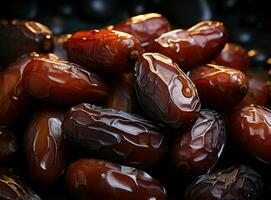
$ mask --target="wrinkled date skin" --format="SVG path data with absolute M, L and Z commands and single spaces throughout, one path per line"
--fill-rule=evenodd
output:
M 29 173 L 32 179 L 42 182 L 48 183 L 57 180 L 62 173 L 63 173 L 65 168 L 68 149 L 67 143 L 63 136 L 61 126 L 64 115 L 60 112 L 54 111 L 41 111 L 38 113 L 34 114 L 26 130 L 24 137 L 24 147 L 28 164 Z
M 17 140 L 14 134 L 11 132 L 5 129 L 0 129 L 0 163 L 6 163 L 12 159 L 14 157 L 18 150 L 18 145 Z
M 68 61 L 68 58 L 66 48 L 65 50 L 64 45 L 68 40 L 71 36 L 71 34 L 64 34 L 66 35 L 55 36 L 54 39 L 54 50 L 53 52 L 56 56 L 60 57 L 58 58 L 64 61 Z
M 246 94 L 248 89 L 248 81 L 246 76 L 240 71 L 235 69 L 217 65 L 209 64 L 205 65 L 199 66 L 190 71 L 189 76 L 196 86 L 198 92 L 202 103 L 207 106 L 225 110 L 234 108 L 243 98 Z
M 175 141 L 171 151 L 171 159 L 174 167 L 183 174 L 189 176 L 193 177 L 207 173 L 211 171 L 220 157 L 226 141 L 225 125 L 224 121 L 219 114 L 211 110 L 204 109 L 200 111 L 198 118 L 191 128 L 190 128 Z
M 45 26 L 39 23 L 31 21 L 14 20 L 10 21 L 2 20 L 0 23 L 0 61 L 4 66 L 10 64 L 23 54 L 27 54 L 33 52 L 33 51 L 38 52 L 49 52 L 53 47 L 53 41 L 52 32 Z
M 226 43 L 228 38 L 228 34 L 225 28 L 223 23 L 218 22 L 214 21 L 204 21 L 206 22 L 201 22 L 187 30 L 179 29 L 171 31 L 162 35 L 156 39 L 150 45 L 145 48 L 148 52 L 155 52 L 160 53 L 170 58 L 179 65 L 180 69 L 187 70 L 196 65 L 203 64 L 215 58 L 223 48 Z
M 25 88 L 33 97 L 37 98 L 42 99 L 49 102 L 59 104 L 74 104 L 84 102 L 96 101 L 100 101 L 104 99 L 107 95 L 107 87 L 104 81 L 96 75 L 83 69 L 76 65 L 68 62 L 63 61 L 41 58 L 39 59 L 35 59 L 28 63 L 24 71 L 23 78 L 23 83 Z
M 160 183 L 145 172 L 131 167 L 124 166 L 106 161 L 90 159 L 81 159 L 70 165 L 67 171 L 66 175 L 66 179 L 67 185 L 71 193 L 79 200 L 99 200 L 103 199 L 110 200 L 149 200 L 153 199 L 158 200 L 166 200 L 166 192 L 164 187 Z
M 255 171 L 249 167 L 243 165 L 238 166 L 234 166 L 217 172 L 212 174 L 203 176 L 189 186 L 186 192 L 185 200 L 255 200 L 259 197 L 262 192 L 263 188 L 263 181 L 261 176 Z
M 227 43 L 219 55 L 214 59 L 212 63 L 215 64 L 234 68 L 243 72 L 247 72 L 246 71 L 250 64 L 250 61 L 247 52 L 242 46 L 235 44 L 231 43 Z
M 150 14 L 139 15 L 131 18 L 126 21 L 120 23 L 113 26 L 110 26 L 109 29 L 111 29 L 131 34 L 138 38 L 141 43 L 143 47 L 149 44 L 150 41 L 152 41 L 157 38 L 161 35 L 171 30 L 171 26 L 169 22 L 166 18 L 159 14 L 155 13 L 148 13 Z
M 133 36 L 129 34 L 117 31 L 110 30 L 104 29 L 99 30 L 93 30 L 77 32 L 73 34 L 69 40 L 65 43 L 65 47 L 67 51 L 68 55 L 70 61 L 79 64 L 88 69 L 92 71 L 110 74 L 116 74 L 131 71 L 137 58 L 142 52 L 143 50 L 139 41 Z
M 231 116 L 229 121 L 230 133 L 231 136 L 235 142 L 252 156 L 256 159 L 267 164 L 271 165 L 271 111 L 265 107 L 257 106 L 246 106 L 236 110 Z
M 0 168 L 0 199 L 3 200 L 41 200 L 41 198 L 36 194 L 35 194 L 33 190 L 28 186 L 17 176 L 6 170 L 2 168 Z
M 139 59 L 136 64 L 136 75 L 135 86 L 138 97 L 143 110 L 147 112 L 153 118 L 165 124 L 174 128 L 178 128 L 182 125 L 188 124 L 196 118 L 201 106 L 200 100 L 195 86 L 185 73 L 179 69 L 178 65 L 172 62 L 172 60 L 158 53 L 144 53 Z
M 81 104 L 71 108 L 69 112 L 65 116 L 62 126 L 65 136 L 74 144 L 84 149 L 88 152 L 103 159 L 119 162 L 126 165 L 130 165 L 142 168 L 143 167 L 149 167 L 159 162 L 162 158 L 166 150 L 166 141 L 161 128 L 148 121 L 121 111 L 93 106 L 89 104 Z

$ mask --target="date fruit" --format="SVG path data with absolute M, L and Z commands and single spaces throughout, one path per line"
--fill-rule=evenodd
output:
M 130 165 L 140 167 L 149 167 L 159 162 L 162 158 L 166 150 L 166 143 L 162 128 L 159 127 L 148 121 L 136 116 L 120 111 L 98 107 L 88 104 L 81 104 L 71 108 L 65 116 L 62 126 L 63 131 L 66 137 L 74 144 L 90 153 L 100 158 L 118 162 L 126 165 Z
M 226 29 L 223 23 L 214 21 L 205 21 L 199 23 L 187 30 L 179 29 L 168 32 L 162 35 L 156 39 L 145 48 L 149 52 L 155 52 L 160 53 L 170 58 L 179 65 L 180 69 L 187 70 L 196 65 L 204 64 L 213 59 L 218 55 L 223 48 L 226 43 L 228 38 L 228 34 Z
M 187 190 L 185 196 L 185 200 L 246 200 L 255 200 L 259 197 L 262 192 L 263 188 L 263 181 L 261 176 L 255 171 L 249 167 L 244 165 L 239 165 L 241 166 L 236 166 L 230 167 L 226 169 L 218 171 L 212 174 L 203 176 L 190 185 Z
M 232 43 L 227 43 L 223 49 L 220 53 L 212 62 L 214 64 L 230 67 L 234 68 L 243 72 L 247 72 L 246 71 L 250 64 L 250 60 L 248 56 L 247 52 L 242 46 Z
M 104 81 L 96 75 L 81 68 L 77 65 L 68 62 L 56 60 L 47 59 L 43 58 L 37 58 L 28 63 L 24 71 L 23 78 L 23 83 L 24 87 L 33 97 L 47 101 L 52 103 L 61 104 L 74 104 L 84 102 L 102 101 L 107 95 L 107 87 Z
M 69 60 L 75 63 L 79 64 L 88 69 L 92 71 L 103 73 L 112 74 L 119 74 L 119 73 L 131 71 L 137 58 L 141 54 L 143 50 L 139 41 L 133 36 L 129 34 L 112 30 L 102 29 L 100 30 L 96 30 L 82 31 L 74 33 L 69 40 L 65 43 L 65 47 L 67 51 Z
M 0 163 L 6 163 L 12 159 L 13 159 L 18 150 L 18 145 L 17 140 L 14 134 L 11 132 L 5 129 L 0 129 Z
M 198 113 L 200 109 L 201 105 L 197 90 L 193 83 L 183 71 L 179 69 L 178 65 L 173 62 L 167 57 L 157 53 L 144 53 L 139 59 L 136 64 L 136 75 L 135 86 L 139 101 L 144 111 L 150 115 L 154 119 L 174 128 L 178 128 L 182 125 L 187 124 L 196 119 Z
M 240 71 L 232 68 L 216 65 L 210 64 L 199 66 L 190 71 L 189 76 L 193 82 L 196 86 L 201 102 L 209 107 L 213 107 L 224 110 L 231 109 L 233 108 L 243 99 L 247 92 L 248 88 L 248 81 L 246 76 Z
M 174 167 L 184 175 L 193 177 L 207 173 L 209 173 L 215 166 L 223 150 L 226 140 L 226 136 L 225 125 L 224 121 L 220 115 L 216 112 L 211 110 L 206 109 L 202 109 L 199 114 L 198 118 L 194 124 L 184 133 L 177 138 L 172 147 L 171 152 L 171 160 Z
M 79 200 L 100 200 L 102 199 L 111 200 L 166 200 L 166 192 L 164 187 L 160 183 L 145 172 L 134 168 L 100 160 L 88 159 L 81 159 L 71 164 L 68 169 L 66 175 L 66 179 L 67 185 L 71 193 Z
M 41 200 L 41 198 L 28 186 L 17 176 L 6 170 L 2 168 L 0 168 L 0 199 L 3 200 Z
M 271 163 L 271 110 L 261 106 L 256 106 L 250 105 L 252 106 L 246 106 L 238 109 L 231 115 L 229 123 L 229 127 L 230 131 L 229 132 L 231 137 L 239 147 L 244 149 L 247 153 L 255 159 L 270 165 Z
M 31 179 L 46 183 L 56 181 L 63 173 L 65 168 L 68 148 L 67 143 L 63 136 L 61 126 L 64 116 L 61 112 L 48 110 L 46 111 L 43 110 L 33 115 L 26 130 L 24 137 L 24 146 L 26 157 L 28 164 L 28 168 Z
M 0 63 L 6 66 L 11 63 L 24 54 L 28 54 L 34 51 L 39 52 L 49 52 L 53 47 L 53 43 L 52 32 L 45 26 L 39 23 L 32 21 L 14 20 L 10 21 L 2 20 L 0 23 Z
M 161 35 L 171 30 L 171 26 L 169 22 L 166 18 L 159 14 L 155 13 L 147 13 L 149 14 L 145 14 L 132 17 L 125 21 L 107 28 L 128 33 L 136 37 L 141 42 L 142 46 L 144 46 L 148 45 L 150 41 L 152 41 Z

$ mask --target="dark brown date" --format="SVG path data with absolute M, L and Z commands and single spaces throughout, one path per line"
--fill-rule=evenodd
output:
M 0 163 L 6 163 L 12 159 L 13 159 L 18 150 L 18 145 L 17 140 L 14 134 L 13 133 L 9 131 L 4 129 L 0 129 Z
M 180 69 L 187 70 L 196 65 L 204 64 L 213 59 L 218 55 L 223 48 L 226 43 L 228 38 L 228 34 L 226 29 L 223 23 L 214 21 L 204 21 L 206 22 L 201 22 L 187 30 L 179 29 L 171 31 L 162 35 L 156 39 L 150 45 L 146 47 L 147 52 L 157 52 L 166 55 L 179 65 Z
M 250 64 L 250 60 L 248 56 L 247 52 L 242 46 L 235 44 L 231 43 L 227 43 L 223 49 L 218 56 L 214 59 L 212 63 L 215 64 L 230 67 L 234 68 L 243 72 L 246 72 L 247 69 Z
M 234 166 L 217 172 L 209 175 L 202 176 L 196 181 L 190 185 L 186 192 L 185 200 L 255 200 L 259 197 L 262 192 L 263 188 L 263 181 L 261 176 L 255 171 L 249 167 L 244 165 Z
M 99 200 L 103 199 L 110 200 L 148 200 L 167 200 L 165 189 L 160 183 L 145 172 L 134 168 L 100 160 L 86 159 L 81 159 L 70 165 L 67 171 L 66 175 L 66 179 L 67 185 L 70 191 L 77 199 L 82 200 Z
M 232 138 L 239 147 L 242 148 L 250 155 L 255 159 L 270 165 L 271 163 L 271 111 L 265 107 L 257 106 L 246 106 L 236 110 L 230 117 L 229 126 L 230 131 L 229 132 Z
M 118 162 L 123 164 L 141 167 L 149 167 L 159 162 L 162 158 L 166 149 L 166 141 L 161 128 L 148 121 L 136 116 L 120 111 L 93 106 L 89 104 L 81 104 L 71 108 L 69 112 L 65 116 L 62 126 L 65 136 L 74 144 L 84 149 L 91 154 L 100 158 Z
M 53 52 L 57 57 L 58 55 L 59 59 L 67 61 L 68 59 L 67 52 L 65 48 L 64 49 L 64 45 L 68 40 L 71 36 L 71 34 L 64 34 L 66 35 L 55 36 L 54 39 L 54 50 Z
M 189 76 L 196 86 L 198 92 L 200 97 L 201 102 L 209 107 L 213 107 L 225 110 L 234 108 L 244 97 L 246 95 L 248 88 L 248 81 L 245 75 L 240 71 L 232 68 L 216 65 L 210 64 L 199 66 L 190 71 Z
M 226 137 L 225 126 L 224 121 L 220 115 L 214 111 L 205 109 L 200 111 L 197 121 L 183 134 L 174 142 L 171 152 L 171 159 L 174 167 L 183 174 L 187 176 L 193 177 L 204 174 L 209 172 L 213 169 L 221 155 L 223 149 L 226 141 Z
M 28 186 L 17 176 L 6 170 L 2 168 L 0 168 L 0 199 L 3 200 L 41 200 L 41 198 Z
M 28 164 L 29 173 L 32 179 L 42 182 L 48 183 L 57 180 L 64 171 L 66 163 L 67 153 L 67 143 L 64 138 L 62 133 L 61 126 L 64 115 L 60 112 L 52 111 L 41 111 L 33 115 L 30 121 L 25 133 L 24 138 L 24 147 Z
M 129 34 L 117 31 L 110 30 L 104 29 L 99 30 L 81 31 L 73 34 L 69 40 L 65 43 L 65 47 L 67 50 L 69 60 L 75 63 L 79 64 L 88 69 L 97 72 L 101 72 L 109 74 L 116 74 L 131 71 L 137 58 L 142 52 L 143 50 L 139 41 L 133 36 Z
M 110 26 L 109 29 L 111 29 L 128 33 L 135 36 L 141 42 L 142 46 L 144 46 L 148 45 L 150 41 L 152 41 L 164 33 L 168 32 L 171 28 L 171 26 L 169 22 L 166 18 L 159 14 L 155 13 L 150 13 L 148 14 L 140 15 L 132 17 L 125 21 L 120 23 L 113 26 Z
M 23 75 L 23 83 L 24 87 L 33 97 L 37 98 L 42 99 L 49 102 L 59 104 L 74 104 L 83 102 L 100 101 L 104 99 L 107 95 L 107 87 L 102 79 L 96 75 L 81 68 L 75 64 L 63 61 L 42 58 L 34 59 L 25 67 Z
M 180 127 L 182 125 L 188 124 L 196 118 L 196 114 L 199 112 L 201 105 L 196 87 L 193 83 L 183 71 L 179 69 L 178 65 L 173 62 L 167 57 L 157 53 L 144 53 L 139 59 L 136 64 L 136 75 L 135 86 L 138 97 L 142 107 L 151 117 L 169 126 L 176 128 Z
M 45 26 L 39 23 L 31 21 L 14 20 L 10 21 L 2 20 L 0 23 L 0 61 L 4 66 L 9 64 L 15 61 L 19 57 L 24 54 L 28 54 L 34 51 L 39 52 L 47 52 L 53 48 L 53 43 L 52 32 Z

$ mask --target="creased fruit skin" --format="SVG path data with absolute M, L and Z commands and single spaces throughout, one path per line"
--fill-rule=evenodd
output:
M 188 124 L 196 118 L 201 106 L 200 100 L 195 86 L 185 73 L 179 69 L 178 65 L 173 62 L 167 57 L 157 53 L 144 53 L 139 59 L 136 64 L 136 75 L 135 86 L 137 94 L 143 110 L 156 120 L 174 128 L 178 128 L 182 125 Z
M 239 70 L 243 72 L 246 72 L 247 69 L 250 64 L 250 61 L 247 52 L 242 46 L 232 43 L 227 43 L 223 49 L 218 56 L 214 59 L 212 63 L 215 64 L 224 66 L 231 67 L 235 69 Z
M 41 200 L 41 198 L 28 186 L 17 176 L 6 170 L 7 169 L 0 168 L 0 199 L 3 200 Z
M 81 68 L 77 65 L 67 62 L 63 61 L 46 59 L 40 58 L 42 59 L 35 59 L 28 63 L 24 71 L 23 78 L 23 83 L 24 87 L 33 97 L 37 98 L 42 99 L 49 102 L 59 104 L 74 104 L 83 102 L 100 101 L 104 99 L 107 95 L 107 87 L 105 83 L 101 78 L 96 75 Z
M 14 134 L 8 130 L 4 129 L 0 129 L 0 163 L 6 163 L 12 159 L 13 159 L 18 150 L 18 145 L 17 140 Z
M 147 13 L 149 14 L 145 14 L 132 17 L 125 21 L 115 25 L 109 27 L 109 29 L 111 29 L 128 33 L 135 36 L 141 42 L 142 46 L 144 46 L 148 45 L 150 41 L 152 41 L 161 35 L 171 30 L 171 26 L 169 22 L 166 18 L 159 14 L 155 13 Z
M 267 164 L 271 164 L 271 111 L 265 107 L 259 106 L 246 106 L 238 109 L 231 115 L 229 125 L 230 131 L 230 135 L 237 144 L 252 156 L 256 159 Z
M 52 182 L 58 179 L 63 173 L 66 165 L 66 161 L 68 149 L 67 143 L 63 136 L 61 126 L 64 115 L 63 113 L 57 111 L 47 110 L 48 111 L 43 110 L 34 114 L 26 130 L 24 137 L 24 147 L 28 164 L 29 173 L 32 179 L 35 180 L 46 183 Z
M 151 166 L 159 162 L 162 158 L 166 150 L 166 141 L 161 128 L 148 121 L 121 111 L 97 107 L 89 104 L 81 104 L 71 108 L 65 116 L 62 126 L 65 135 L 71 142 L 97 157 L 114 161 L 119 162 L 123 164 L 130 165 L 142 168 Z
M 249 167 L 244 165 L 235 166 L 222 170 L 216 172 L 212 174 L 203 176 L 189 186 L 186 192 L 185 196 L 185 200 L 246 200 L 255 200 L 259 197 L 262 192 L 263 188 L 263 181 L 261 176 L 255 171 Z
M 160 183 L 145 172 L 134 168 L 113 163 L 106 161 L 90 159 L 81 159 L 71 164 L 68 169 L 66 175 L 66 182 L 68 187 L 70 191 L 77 199 L 82 200 L 99 200 L 103 199 L 112 200 L 141 200 L 145 199 L 166 200 L 166 192 L 164 187 Z
M 0 23 L 0 61 L 3 65 L 7 65 L 15 61 L 16 59 L 24 54 L 28 54 L 34 51 L 37 52 L 49 52 L 53 47 L 53 43 L 52 32 L 45 26 L 39 23 L 32 21 L 14 20 L 10 21 L 2 20 Z
M 202 65 L 195 68 L 190 71 L 189 76 L 195 85 L 199 94 L 202 104 L 206 105 L 213 108 L 213 107 L 225 110 L 234 108 L 243 98 L 246 94 L 248 89 L 248 81 L 246 75 L 240 71 L 232 68 L 216 65 L 210 64 Z
M 226 141 L 225 123 L 221 116 L 217 112 L 210 110 L 206 109 L 202 109 L 195 123 L 184 133 L 178 137 L 176 141 L 175 141 L 171 150 L 171 158 L 173 165 L 177 170 L 186 175 L 194 177 L 200 175 L 210 172 L 213 168 L 220 157 Z
M 129 34 L 117 31 L 110 30 L 104 29 L 96 30 L 82 31 L 74 33 L 69 40 L 65 43 L 65 47 L 67 51 L 69 60 L 73 62 L 81 65 L 89 70 L 97 72 L 111 74 L 116 74 L 131 71 L 137 58 L 142 52 L 143 50 L 139 41 L 133 36 Z
M 168 32 L 155 39 L 154 42 L 145 48 L 147 52 L 155 52 L 160 53 L 170 58 L 179 65 L 180 69 L 187 70 L 196 65 L 203 64 L 215 58 L 220 52 L 223 48 L 226 43 L 228 38 L 228 34 L 226 29 L 223 23 L 214 21 L 205 21 L 199 23 L 187 30 L 179 29 Z

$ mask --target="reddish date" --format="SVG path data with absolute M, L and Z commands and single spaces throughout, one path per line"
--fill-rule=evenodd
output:
M 174 167 L 184 175 L 193 177 L 207 173 L 211 171 L 220 157 L 226 141 L 226 137 L 225 126 L 224 121 L 219 114 L 211 110 L 204 109 L 200 111 L 198 118 L 191 128 L 190 128 L 175 141 L 171 150 L 171 159 Z
M 229 122 L 230 134 L 232 138 L 239 147 L 242 148 L 250 155 L 254 158 L 264 163 L 271 164 L 271 111 L 265 107 L 257 106 L 246 106 L 236 110 L 231 116 Z
M 0 129 L 0 163 L 6 163 L 12 159 L 13 159 L 18 150 L 18 145 L 17 140 L 14 134 L 13 133 L 9 131 L 4 129 Z
M 37 98 L 42 99 L 49 102 L 59 104 L 74 104 L 83 102 L 96 101 L 100 101 L 104 99 L 107 95 L 107 87 L 102 79 L 96 75 L 85 70 L 74 64 L 68 62 L 56 60 L 52 60 L 43 58 L 35 59 L 28 63 L 24 71 L 23 78 L 23 84 L 28 93 Z
M 41 200 L 41 198 L 28 186 L 17 176 L 6 170 L 2 168 L 0 168 L 0 199 L 3 200 Z
M 186 192 L 185 200 L 236 200 L 255 200 L 259 197 L 262 192 L 263 188 L 263 181 L 261 176 L 255 171 L 249 167 L 243 165 L 235 166 L 222 170 L 212 174 L 203 176 L 189 186 Z
M 188 124 L 196 118 L 196 114 L 199 112 L 201 105 L 197 91 L 195 86 L 185 73 L 179 69 L 178 65 L 172 62 L 172 60 L 158 53 L 144 53 L 139 59 L 136 65 L 136 75 L 135 86 L 138 97 L 142 107 L 151 117 L 171 127 L 176 128 Z
M 206 22 L 201 22 L 187 30 L 179 29 L 171 31 L 162 35 L 156 39 L 150 45 L 146 47 L 147 52 L 157 52 L 166 55 L 179 65 L 181 69 L 187 70 L 196 65 L 203 64 L 215 58 L 223 48 L 226 43 L 228 38 L 228 34 L 226 29 L 223 23 L 218 22 L 214 21 L 204 21 Z
M 31 21 L 14 20 L 10 21 L 2 20 L 0 23 L 0 61 L 3 65 L 7 65 L 15 61 L 19 57 L 24 54 L 30 53 L 34 51 L 39 52 L 49 52 L 53 48 L 53 44 L 52 33 L 47 27 L 39 23 Z
M 96 72 L 100 72 L 110 74 L 116 74 L 131 71 L 136 60 L 143 50 L 139 41 L 133 36 L 129 34 L 117 31 L 110 30 L 104 29 L 99 30 L 81 31 L 73 34 L 69 40 L 64 44 L 68 54 L 69 60 L 75 63 L 79 64 L 88 69 Z
M 71 34 L 64 34 L 66 35 L 55 36 L 54 39 L 54 50 L 53 52 L 57 57 L 58 55 L 59 59 L 67 61 L 68 59 L 67 52 L 65 48 L 64 49 L 64 45 L 68 40 L 71 36 Z
M 67 185 L 70 191 L 77 199 L 84 200 L 89 200 L 90 198 L 93 200 L 99 200 L 103 199 L 110 200 L 141 200 L 145 199 L 166 200 L 167 198 L 165 189 L 158 181 L 154 179 L 145 172 L 131 167 L 124 166 L 106 161 L 89 159 L 81 159 L 70 165 L 67 171 L 66 178 Z
M 212 63 L 215 64 L 230 67 L 234 68 L 243 72 L 247 72 L 246 71 L 250 63 L 250 60 L 248 56 L 247 52 L 242 46 L 235 44 L 231 43 L 227 43 L 223 49 L 218 56 L 214 59 Z
M 136 116 L 120 111 L 93 106 L 89 104 L 81 104 L 71 108 L 69 112 L 65 116 L 62 126 L 64 133 L 69 140 L 76 145 L 84 149 L 95 156 L 105 159 L 139 167 L 149 167 L 159 162 L 162 158 L 166 149 L 166 141 L 161 128 L 148 121 Z
M 128 33 L 135 36 L 141 42 L 142 46 L 146 46 L 147 45 L 152 41 L 161 35 L 171 30 L 171 26 L 169 22 L 166 18 L 159 14 L 155 13 L 148 13 L 150 14 L 139 15 L 131 18 L 125 21 L 120 23 L 113 26 L 110 26 L 109 29 L 111 29 Z
M 67 151 L 67 143 L 64 139 L 61 128 L 62 121 L 64 116 L 61 112 L 51 111 L 40 111 L 34 115 L 28 126 L 24 136 L 24 147 L 28 164 L 29 173 L 32 179 L 42 182 L 48 183 L 57 180 L 64 171 L 66 163 Z
M 240 71 L 235 69 L 217 65 L 208 64 L 206 65 L 198 66 L 190 71 L 189 76 L 196 86 L 198 92 L 202 103 L 207 106 L 225 110 L 234 108 L 243 98 L 246 94 L 248 89 L 248 84 L 247 77 Z

